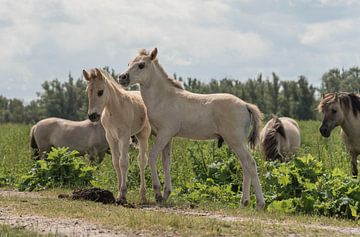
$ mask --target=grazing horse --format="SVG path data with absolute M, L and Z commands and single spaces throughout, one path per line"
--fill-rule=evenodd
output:
M 88 154 L 91 161 L 95 161 L 95 158 L 98 157 L 98 163 L 101 163 L 105 155 L 109 148 L 109 146 L 105 137 L 105 133 L 104 129 L 100 123 L 94 123 L 89 120 L 79 121 L 74 121 L 58 118 L 48 118 L 40 121 L 31 128 L 30 137 L 31 148 L 33 149 L 33 154 L 34 158 L 38 158 L 43 157 L 44 153 L 50 151 L 52 147 L 69 147 L 70 150 L 77 150 L 81 155 Z
M 231 94 L 196 94 L 185 90 L 180 83 L 170 78 L 156 59 L 157 49 L 155 48 L 150 54 L 145 50 L 140 50 L 138 55 L 130 62 L 127 70 L 118 76 L 119 83 L 125 86 L 136 83 L 140 84 L 141 95 L 146 105 L 150 122 L 157 135 L 155 143 L 149 155 L 149 161 L 156 201 L 166 200 L 172 191 L 170 172 L 170 165 L 171 141 L 174 136 L 200 140 L 215 139 L 223 140 L 236 152 L 244 171 L 242 205 L 247 206 L 250 200 L 250 184 L 253 185 L 257 201 L 257 208 L 262 209 L 265 204 L 258 176 L 256 163 L 248 151 L 245 141 L 247 135 L 251 147 L 255 147 L 258 138 L 262 115 L 257 106 L 245 102 Z M 164 193 L 162 197 L 160 190 L 161 188 L 156 167 L 156 160 L 159 152 L 163 153 L 163 164 L 165 175 Z M 252 126 L 251 132 L 247 131 Z
M 325 137 L 329 137 L 332 131 L 335 127 L 340 126 L 342 139 L 347 149 L 351 156 L 352 174 L 357 177 L 358 173 L 357 162 L 357 157 L 360 153 L 360 116 L 359 118 L 360 110 L 360 99 L 359 95 L 352 93 L 341 92 L 337 93 L 330 93 L 323 95 L 321 100 L 318 106 L 318 111 L 323 113 L 324 115 L 320 129 L 321 135 Z
M 287 155 L 295 153 L 300 146 L 301 141 L 300 134 L 300 130 L 298 125 L 296 121 L 290 118 L 286 117 L 281 117 L 273 116 L 273 118 L 267 122 L 267 123 L 260 134 L 260 146 L 262 150 L 267 161 L 272 161 L 278 159 L 281 161 L 285 161 Z
M 106 133 L 106 138 L 110 147 L 112 156 L 112 162 L 117 174 L 118 188 L 119 194 L 117 198 L 120 204 L 125 204 L 127 188 L 126 184 L 128 168 L 128 151 L 130 143 L 130 137 L 134 135 L 137 139 L 139 144 L 140 191 L 140 195 L 141 201 L 145 201 L 145 168 L 147 161 L 148 139 L 151 132 L 151 128 L 148 119 L 145 105 L 139 93 L 126 91 L 114 81 L 110 74 L 102 70 L 96 68 L 88 71 L 83 70 L 83 75 L 87 82 L 87 92 L 89 101 L 88 116 L 91 121 L 101 121 Z

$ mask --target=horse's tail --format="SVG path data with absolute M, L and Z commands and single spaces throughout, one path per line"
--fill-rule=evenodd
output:
M 34 132 L 36 125 L 32 126 L 30 133 L 30 144 L 32 151 L 32 157 L 35 159 L 39 158 L 39 149 L 35 139 Z
M 249 145 L 251 149 L 255 149 L 257 143 L 259 139 L 260 128 L 261 126 L 263 115 L 262 113 L 256 105 L 251 104 L 247 103 L 246 106 L 250 114 L 251 123 L 252 127 L 251 131 L 248 137 L 248 139 Z
M 285 130 L 283 125 L 281 121 L 277 116 L 273 115 L 272 116 L 272 121 L 267 128 L 265 132 L 264 139 L 262 142 L 262 147 L 265 157 L 265 159 L 269 161 L 277 160 L 284 161 L 283 157 L 280 152 L 279 147 L 279 142 L 277 138 L 277 133 L 285 139 L 286 137 Z
M 273 115 L 272 114 L 273 120 L 273 127 L 276 131 L 278 133 L 284 138 L 286 138 L 285 129 L 282 122 L 281 121 L 277 116 Z

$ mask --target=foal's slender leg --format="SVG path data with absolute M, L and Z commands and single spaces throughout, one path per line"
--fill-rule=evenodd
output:
M 165 136 L 160 134 L 162 133 L 158 133 L 156 139 L 156 141 L 150 153 L 149 158 L 149 164 L 150 166 L 152 179 L 153 187 L 155 194 L 155 198 L 157 202 L 161 202 L 163 199 L 160 191 L 161 187 L 158 175 L 156 164 L 157 158 L 159 154 L 165 147 L 168 144 L 172 137 L 170 136 Z
M 244 207 L 248 206 L 248 205 L 250 201 L 250 192 L 251 178 L 250 174 L 241 161 L 241 159 L 239 159 L 242 167 L 243 167 L 243 178 L 242 191 L 241 206 Z
M 140 174 L 140 198 L 142 203 L 146 202 L 146 192 L 145 173 L 145 168 L 147 163 L 148 157 L 147 158 L 148 146 L 148 139 L 150 135 L 151 131 L 151 128 L 149 124 L 147 127 L 146 127 L 136 136 L 139 142 L 139 156 L 138 158 Z
M 120 140 L 120 157 L 119 164 L 121 172 L 121 177 L 120 196 L 118 202 L 120 202 L 120 204 L 124 204 L 127 203 L 126 196 L 127 191 L 127 187 L 126 180 L 127 182 L 128 164 L 129 162 L 128 151 L 130 143 L 130 136 L 126 136 L 121 139 Z
M 171 176 L 170 172 L 171 166 L 171 145 L 172 141 L 170 140 L 163 150 L 162 153 L 162 162 L 165 175 L 165 180 L 163 198 L 166 201 L 172 191 Z
M 106 138 L 110 148 L 112 159 L 112 163 L 115 170 L 116 171 L 117 179 L 118 192 L 117 199 L 121 198 L 120 197 L 121 179 L 121 172 L 119 162 L 120 155 L 119 146 L 118 142 L 106 133 Z
M 351 156 L 352 173 L 353 176 L 357 177 L 358 175 L 357 160 L 357 154 L 354 152 L 350 152 Z
M 237 155 L 237 156 L 240 160 L 242 167 L 244 171 L 244 180 L 243 184 L 249 181 L 245 181 L 245 176 L 250 176 L 251 183 L 254 188 L 256 198 L 257 202 L 257 209 L 259 210 L 264 208 L 265 204 L 265 203 L 259 179 L 257 172 L 257 168 L 255 160 L 253 159 L 248 151 L 245 147 L 244 144 L 239 144 L 236 146 L 231 146 Z M 243 189 L 247 192 L 249 192 L 248 185 L 243 187 Z M 242 200 L 246 201 L 246 196 Z M 247 194 L 245 192 L 244 195 L 246 195 Z

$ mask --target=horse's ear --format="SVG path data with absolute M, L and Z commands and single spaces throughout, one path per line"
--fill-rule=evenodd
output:
M 279 117 L 277 115 L 273 114 L 271 114 L 272 119 L 276 119 L 275 120 Z
M 156 58 L 158 52 L 157 48 L 154 48 L 151 53 L 150 55 L 150 59 L 153 60 Z
M 325 93 L 322 93 L 321 96 L 322 99 L 325 99 Z
M 338 99 L 338 94 L 339 93 L 335 92 L 335 95 L 334 98 L 336 102 Z
M 85 80 L 89 81 L 90 80 L 90 76 L 88 72 L 84 69 L 83 71 L 83 75 L 85 79 Z
M 103 75 L 101 71 L 97 68 L 95 68 L 96 77 L 100 79 L 103 79 Z

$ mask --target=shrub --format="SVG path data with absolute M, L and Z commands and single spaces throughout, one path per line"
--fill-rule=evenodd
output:
M 330 173 L 326 173 L 322 167 L 322 162 L 315 160 L 310 154 L 293 160 L 288 163 L 270 162 L 268 168 L 269 170 L 266 175 L 265 185 L 266 191 L 265 191 L 267 203 L 269 202 L 268 211 L 278 211 L 290 213 L 295 213 L 295 212 L 316 214 L 349 218 L 355 219 L 359 217 L 360 211 L 360 181 L 347 176 L 344 172 L 337 168 Z
M 53 187 L 61 187 L 65 186 L 70 187 L 80 187 L 89 186 L 94 180 L 93 175 L 96 167 L 88 166 L 78 155 L 78 151 L 69 151 L 68 148 L 53 148 L 48 154 L 47 158 L 44 160 L 39 160 L 35 162 L 32 168 L 27 175 L 24 175 L 21 182 L 18 186 L 20 190 L 30 190 L 28 191 L 43 189 Z

